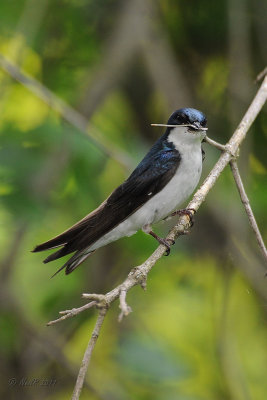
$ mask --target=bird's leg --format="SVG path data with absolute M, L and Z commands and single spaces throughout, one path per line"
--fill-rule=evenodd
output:
M 170 239 L 167 239 L 159 237 L 156 233 L 154 233 L 151 227 L 151 225 L 147 224 L 142 227 L 143 232 L 149 234 L 155 238 L 158 242 L 166 247 L 166 254 L 164 255 L 168 256 L 170 253 L 170 245 L 176 244 L 174 243 L 176 242 Z
M 178 216 L 187 215 L 189 217 L 190 221 L 190 226 L 192 227 L 194 224 L 194 219 L 193 217 L 196 212 L 196 210 L 192 208 L 185 208 L 187 209 L 183 209 L 175 211 L 169 215 L 173 217 L 173 216 L 180 215 Z

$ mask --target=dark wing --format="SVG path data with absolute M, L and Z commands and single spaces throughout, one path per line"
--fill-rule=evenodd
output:
M 98 208 L 69 229 L 58 236 L 36 247 L 33 251 L 36 252 L 63 246 L 63 248 L 47 257 L 44 262 L 48 262 L 56 259 L 76 251 L 84 250 L 90 246 L 105 234 L 111 230 L 123 221 L 157 193 L 168 183 L 175 173 L 181 159 L 180 153 L 176 150 L 165 146 L 163 149 L 148 157 L 146 156 L 126 181 L 113 191 L 106 201 L 101 204 Z
M 204 162 L 205 158 L 205 152 L 202 146 L 201 145 L 202 159 L 202 164 Z

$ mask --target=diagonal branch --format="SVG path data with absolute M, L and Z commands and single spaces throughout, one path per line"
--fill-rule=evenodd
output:
M 122 150 L 117 148 L 113 143 L 103 138 L 99 131 L 91 124 L 88 121 L 85 117 L 57 96 L 50 90 L 35 79 L 24 72 L 2 54 L 0 54 L 0 66 L 4 71 L 10 75 L 24 86 L 47 104 L 54 110 L 58 112 L 65 120 L 77 129 L 99 149 L 106 155 L 115 159 L 121 164 L 127 168 L 132 167 L 133 163 L 129 155 Z
M 100 330 L 104 321 L 107 312 L 107 308 L 102 308 L 99 312 L 97 320 L 93 331 L 86 350 L 83 359 L 81 367 L 79 371 L 75 387 L 73 392 L 72 399 L 73 400 L 78 400 L 82 389 L 89 363 L 91 359 L 92 353 L 95 346 L 100 333 Z
M 257 241 L 264 257 L 266 262 L 267 260 L 267 251 L 262 237 L 255 218 L 247 195 L 245 191 L 244 187 L 239 171 L 236 160 L 232 160 L 230 161 L 230 165 L 240 196 L 241 200 L 244 206 L 246 213 L 247 213 L 250 224 L 256 236 Z
M 115 300 L 119 298 L 121 312 L 119 318 L 120 321 L 124 316 L 128 315 L 131 310 L 126 301 L 127 292 L 133 287 L 139 284 L 144 290 L 146 287 L 146 280 L 149 272 L 160 258 L 165 254 L 166 247 L 160 244 L 150 257 L 142 264 L 132 269 L 123 283 L 119 285 L 111 291 L 105 294 L 83 294 L 83 297 L 92 301 L 79 309 L 63 312 L 65 318 L 60 318 L 49 323 L 49 325 L 56 323 L 81 312 L 90 307 L 93 301 L 99 310 L 98 318 L 93 332 L 87 348 L 77 380 L 73 396 L 74 400 L 78 399 L 81 392 L 86 372 L 90 362 L 92 352 L 94 347 L 107 311 L 109 307 Z M 219 159 L 201 186 L 197 191 L 188 205 L 187 208 L 196 210 L 197 211 L 214 185 L 224 169 L 237 156 L 240 146 L 253 122 L 257 116 L 267 99 L 267 78 L 266 76 L 261 86 L 243 118 L 233 135 L 225 146 L 221 145 L 219 147 L 222 153 Z M 190 226 L 190 219 L 188 215 L 184 215 L 178 218 L 178 222 L 170 231 L 166 239 L 173 241 L 185 233 Z M 212 145 L 218 145 L 216 142 Z

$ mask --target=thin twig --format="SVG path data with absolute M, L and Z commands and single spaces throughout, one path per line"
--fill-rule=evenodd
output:
M 63 315 L 63 316 L 55 320 L 53 320 L 47 323 L 47 326 L 49 326 L 53 325 L 58 322 L 62 321 L 66 319 L 74 316 L 86 310 L 87 309 L 94 307 L 96 305 L 96 301 L 91 301 L 93 302 L 88 303 L 83 306 L 78 308 L 74 308 L 70 310 L 60 311 L 59 314 Z
M 60 114 L 65 120 L 76 128 L 99 149 L 106 155 L 115 159 L 121 164 L 127 168 L 127 169 L 133 167 L 133 162 L 129 155 L 122 150 L 117 148 L 114 144 L 103 138 L 99 131 L 91 124 L 88 121 L 85 117 L 57 96 L 50 90 L 35 79 L 24 72 L 2 54 L 0 54 L 0 67 L 29 90 Z
M 230 162 L 230 166 L 237 186 L 240 196 L 242 202 L 244 206 L 246 213 L 247 213 L 250 224 L 256 236 L 257 241 L 264 257 L 266 262 L 267 262 L 267 251 L 262 237 L 255 218 L 247 195 L 245 191 L 244 187 L 239 171 L 236 160 L 231 160 Z
M 215 141 L 207 136 L 206 135 L 203 141 L 207 143 L 220 150 L 221 151 L 226 151 L 226 146 L 219 143 Z
M 96 323 L 90 339 L 86 350 L 83 359 L 77 378 L 75 387 L 73 392 L 72 399 L 73 400 L 78 400 L 84 383 L 85 377 L 91 358 L 93 350 L 95 346 L 100 333 L 100 330 L 107 312 L 107 308 L 103 308 L 101 309 L 100 309 Z

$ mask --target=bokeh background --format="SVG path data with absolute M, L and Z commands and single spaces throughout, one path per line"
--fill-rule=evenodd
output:
M 92 310 L 48 328 L 45 322 L 56 318 L 58 311 L 80 306 L 85 302 L 79 297 L 82 292 L 105 293 L 123 281 L 132 267 L 144 261 L 156 247 L 154 239 L 140 232 L 131 238 L 126 238 L 101 249 L 70 276 L 61 273 L 50 281 L 50 277 L 62 264 L 61 260 L 47 265 L 41 264 L 45 255 L 29 253 L 33 247 L 66 229 L 100 204 L 111 191 L 124 180 L 162 132 L 159 128 L 152 128 L 149 123 L 164 123 L 175 109 L 186 106 L 198 108 L 207 115 L 210 137 L 223 143 L 229 139 L 256 92 L 255 77 L 267 65 L 267 2 L 262 0 L 195 1 L 163 0 L 11 0 L 0 2 L 0 53 L 77 111 L 66 110 L 53 99 L 47 104 L 15 79 L 0 66 L 0 197 L 1 310 L 0 322 L 1 358 L 1 399 L 70 399 L 82 357 L 95 321 L 96 313 Z M 178 240 L 169 257 L 161 259 L 149 275 L 147 293 L 136 287 L 127 295 L 134 312 L 121 323 L 117 322 L 118 302 L 110 309 L 92 359 L 91 366 L 81 398 L 96 400 L 130 399 L 147 400 L 264 400 L 267 392 L 266 368 L 267 362 L 267 282 L 264 263 L 244 212 L 229 168 L 222 175 L 199 211 L 192 232 Z M 267 121 L 266 106 L 257 119 L 242 147 L 239 163 L 247 191 L 263 236 L 267 242 L 267 165 L 266 161 Z M 217 150 L 204 145 L 206 155 L 202 181 L 219 157 Z M 174 222 L 158 225 L 157 232 L 164 236 Z M 39 379 L 39 383 L 31 385 L 32 379 Z

